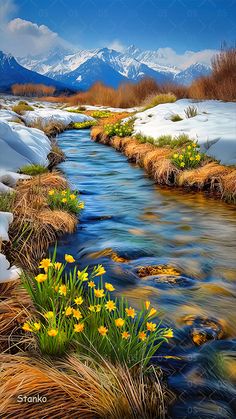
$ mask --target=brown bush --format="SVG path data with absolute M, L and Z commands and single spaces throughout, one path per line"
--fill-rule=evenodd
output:
M 236 48 L 232 48 L 223 50 L 213 58 L 212 63 L 212 74 L 207 77 L 202 77 L 193 82 L 189 89 L 189 96 L 193 98 L 200 99 L 216 99 L 228 101 L 232 101 L 236 99 Z
M 17 96 L 25 96 L 29 97 L 36 96 L 40 97 L 53 95 L 56 89 L 52 86 L 47 86 L 43 84 L 39 84 L 27 83 L 25 84 L 16 84 L 12 85 L 12 93 Z

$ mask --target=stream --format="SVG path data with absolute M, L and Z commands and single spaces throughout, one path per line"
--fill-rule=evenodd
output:
M 105 278 L 115 286 L 117 293 L 128 297 L 131 304 L 138 308 L 141 300 L 150 300 L 153 306 L 160 310 L 164 325 L 174 329 L 174 336 L 169 345 L 162 346 L 157 361 L 167 376 L 169 388 L 178 396 L 168 412 L 168 418 L 181 419 L 190 418 L 223 419 L 236 417 L 236 275 L 236 220 L 235 207 L 213 199 L 207 198 L 202 193 L 192 193 L 158 186 L 135 164 L 128 163 L 126 157 L 110 147 L 91 141 L 89 130 L 66 131 L 58 137 L 59 145 L 68 158 L 60 167 L 66 175 L 72 187 L 80 191 L 82 199 L 85 203 L 76 232 L 70 235 L 65 235 L 58 243 L 59 260 L 66 253 L 72 254 L 79 262 L 80 268 L 102 263 L 107 272 Z M 152 276 L 138 277 L 137 268 L 149 265 L 170 265 L 182 274 L 175 278 Z M 199 340 L 203 337 L 205 343 L 199 345 Z

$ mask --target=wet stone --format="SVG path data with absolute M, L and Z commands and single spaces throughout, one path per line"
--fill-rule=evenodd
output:
M 223 326 L 219 320 L 212 318 L 203 317 L 199 316 L 189 315 L 182 318 L 183 323 L 192 327 L 190 332 L 192 340 L 195 345 L 199 346 L 211 340 L 216 340 L 221 339 L 225 337 L 225 332 Z
M 180 275 L 180 272 L 175 268 L 169 265 L 148 265 L 150 266 L 145 266 L 139 267 L 137 273 L 140 278 L 142 278 L 150 276 L 156 276 L 163 275 L 168 276 L 175 277 Z

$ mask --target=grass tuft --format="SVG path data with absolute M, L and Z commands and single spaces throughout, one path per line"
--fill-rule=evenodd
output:
M 173 122 L 176 122 L 181 121 L 184 119 L 178 114 L 173 114 L 170 116 L 170 120 Z
M 20 101 L 16 106 L 15 104 L 12 108 L 12 112 L 13 111 L 20 115 L 25 115 L 23 114 L 27 111 L 33 111 L 34 109 L 33 107 L 28 104 L 28 103 L 24 101 Z
M 160 93 L 160 94 L 149 97 L 146 98 L 145 101 L 144 111 L 148 109 L 152 108 L 160 104 L 169 103 L 174 103 L 177 99 L 177 97 L 172 93 Z
M 48 171 L 48 168 L 42 165 L 36 164 L 31 164 L 23 166 L 18 170 L 19 173 L 24 174 L 31 176 L 34 176 L 49 172 Z
M 192 105 L 192 106 L 190 105 L 184 110 L 186 118 L 190 118 L 194 117 L 198 115 L 198 110 L 196 106 Z

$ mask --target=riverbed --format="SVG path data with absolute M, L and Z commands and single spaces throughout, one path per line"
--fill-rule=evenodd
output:
M 72 187 L 80 191 L 81 197 L 85 204 L 76 233 L 64 236 L 58 243 L 59 256 L 65 253 L 71 253 L 78 261 L 80 267 L 102 263 L 107 272 L 105 278 L 114 284 L 117 294 L 127 296 L 132 304 L 139 308 L 140 301 L 148 299 L 159 311 L 164 324 L 174 328 L 175 337 L 168 347 L 162 347 L 158 362 L 166 373 L 169 385 L 178 396 L 178 400 L 171 409 L 169 418 L 236 418 L 236 412 L 236 319 L 235 300 L 236 294 L 236 215 L 234 207 L 207 197 L 200 193 L 185 192 L 176 189 L 160 187 L 147 177 L 144 171 L 135 165 L 127 162 L 126 158 L 112 148 L 92 141 L 88 130 L 75 131 L 66 131 L 58 137 L 58 142 L 68 159 L 59 166 L 65 173 Z M 137 274 L 138 268 L 149 265 L 171 266 L 180 274 L 175 277 L 149 276 L 140 278 Z M 193 342 L 194 330 L 199 335 L 203 334 L 205 343 Z

